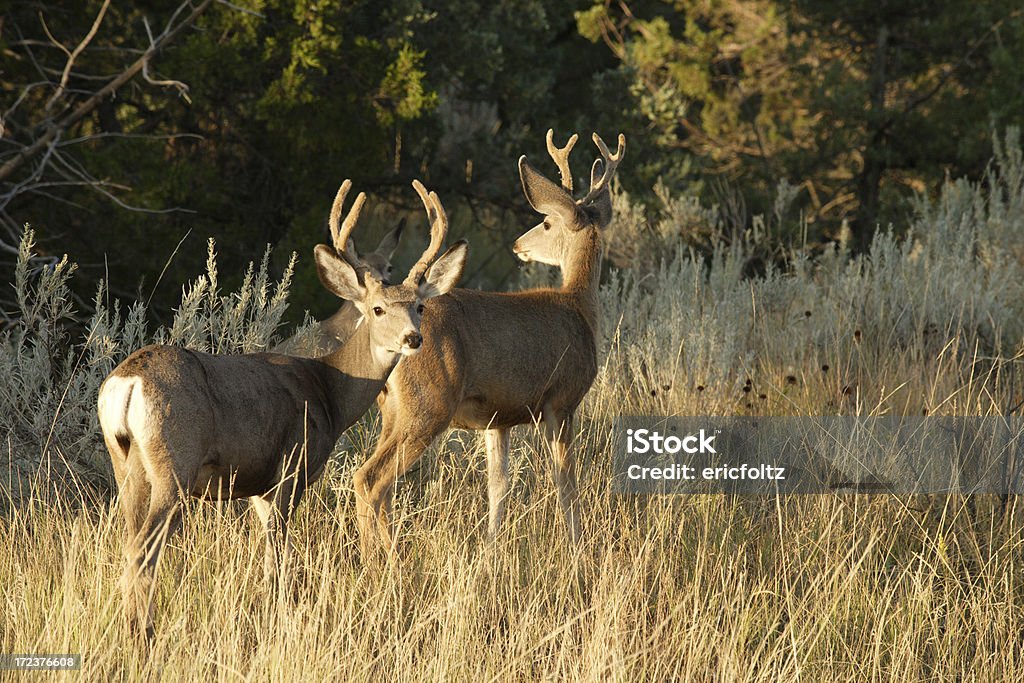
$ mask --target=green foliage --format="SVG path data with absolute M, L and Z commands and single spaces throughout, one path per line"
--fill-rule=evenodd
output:
M 751 205 L 767 212 L 778 179 L 802 183 L 807 191 L 802 203 L 809 220 L 835 230 L 845 218 L 853 221 L 860 247 L 865 247 L 878 222 L 899 221 L 908 192 L 935 191 L 947 173 L 979 175 L 991 152 L 988 143 L 991 130 L 1023 123 L 1024 99 L 1016 86 L 1024 76 L 1024 42 L 1020 41 L 1024 15 L 1013 3 L 946 3 L 936 6 L 909 1 L 886 4 L 809 0 L 787 3 L 739 0 L 711 3 L 686 0 L 600 3 L 577 15 L 581 35 L 606 42 L 621 61 L 621 74 L 629 82 L 638 112 L 655 133 L 665 172 L 653 166 L 645 172 L 669 177 L 677 149 L 698 155 L 700 172 L 726 176 L 740 184 Z
M 877 223 L 903 225 L 915 193 L 935 195 L 947 175 L 981 177 L 990 154 L 990 131 L 1024 123 L 1024 15 L 1011 3 L 886 4 L 761 0 L 633 0 L 625 3 L 589 0 L 517 0 L 513 2 L 395 0 L 336 3 L 319 0 L 244 0 L 244 10 L 217 2 L 151 63 L 151 76 L 188 83 L 187 94 L 136 78 L 64 134 L 66 164 L 86 171 L 98 182 L 86 187 L 58 162 L 28 164 L 4 184 L 0 195 L 43 181 L 39 189 L 17 193 L 1 214 L 12 216 L 11 245 L 25 221 L 37 227 L 42 255 L 69 252 L 89 276 L 73 292 L 84 300 L 102 273 L 120 298 L 145 297 L 158 317 L 178 300 L 173 286 L 201 268 L 205 250 L 187 235 L 217 238 L 228 284 L 236 287 L 257 243 L 304 254 L 326 237 L 325 216 L 337 184 L 348 176 L 383 209 L 368 215 L 360 234 L 371 238 L 416 204 L 407 183 L 416 176 L 441 194 L 461 236 L 474 242 L 473 285 L 504 286 L 508 275 L 507 244 L 532 217 L 519 190 L 515 162 L 522 153 L 544 166 L 543 132 L 627 132 L 630 153 L 619 180 L 634 200 L 654 209 L 666 196 L 690 196 L 718 209 L 732 234 L 753 228 L 754 215 L 772 216 L 780 182 L 799 190 L 791 203 L 804 220 L 777 223 L 762 250 L 774 255 L 798 242 L 837 238 L 844 223 L 853 226 L 856 248 L 865 248 Z M 15 6 L 3 16 L 4 94 L 18 106 L 6 120 L 2 160 L 47 128 L 47 105 L 67 58 L 50 38 L 73 47 L 96 16 L 103 0 Z M 142 19 L 158 30 L 178 6 L 176 0 L 111 7 L 89 48 L 77 57 L 67 96 L 70 108 L 103 81 L 97 74 L 118 74 L 148 42 Z M 323 316 L 334 306 L 307 268 L 297 271 L 290 320 L 298 323 L 304 309 Z M 588 165 L 590 150 L 576 152 L 577 174 Z

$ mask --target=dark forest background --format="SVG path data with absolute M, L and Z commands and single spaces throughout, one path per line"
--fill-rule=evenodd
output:
M 440 194 L 452 218 L 451 236 L 470 238 L 473 249 L 467 284 L 502 288 L 516 270 L 507 246 L 534 219 L 520 193 L 515 160 L 524 152 L 555 176 L 544 147 L 544 132 L 553 127 L 559 144 L 574 130 L 582 134 L 573 161 L 581 177 L 593 158 L 592 129 L 610 140 L 621 130 L 630 144 L 618 181 L 633 199 L 654 204 L 669 196 L 697 196 L 741 227 L 788 195 L 798 216 L 774 237 L 781 243 L 833 241 L 844 229 L 863 248 L 879 226 L 899 229 L 914 195 L 934 195 L 947 176 L 983 177 L 996 132 L 1024 123 L 1024 7 L 1018 1 L 657 0 L 374 1 L 276 0 L 106 2 L 41 0 L 0 5 L 0 282 L 9 282 L 23 225 L 35 228 L 42 264 L 66 252 L 79 264 L 77 294 L 86 305 L 103 277 L 116 297 L 147 300 L 157 321 L 181 298 L 180 284 L 203 270 L 208 235 L 216 239 L 225 284 L 270 244 L 279 269 L 296 250 L 301 259 L 292 290 L 292 320 L 306 309 L 322 315 L 334 306 L 306 265 L 312 245 L 326 239 L 326 214 L 342 178 L 373 195 L 373 205 L 356 238 L 366 248 L 403 213 L 420 210 L 408 182 L 417 177 Z M 411 229 L 404 261 L 426 239 Z M 0 309 L 13 312 L 13 292 L 2 292 Z

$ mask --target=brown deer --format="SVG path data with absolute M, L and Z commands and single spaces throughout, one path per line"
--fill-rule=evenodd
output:
M 382 431 L 373 456 L 353 475 L 363 552 L 369 552 L 377 535 L 389 550 L 394 549 L 390 521 L 394 483 L 447 426 L 484 431 L 488 462 L 489 532 L 493 538 L 502 521 L 509 486 L 508 467 L 509 432 L 513 426 L 541 420 L 552 451 L 554 479 L 570 537 L 577 543 L 581 536 L 574 457 L 570 445 L 575 412 L 597 373 L 598 291 L 602 250 L 601 231 L 611 220 L 609 185 L 626 147 L 621 133 L 614 156 L 597 134 L 592 137 L 602 156 L 593 163 L 589 192 L 574 201 L 568 156 L 577 138 L 575 134 L 564 148 L 557 149 L 548 130 L 548 150 L 561 172 L 562 188 L 545 178 L 521 158 L 518 165 L 526 199 L 545 219 L 518 239 L 513 248 L 520 259 L 559 266 L 562 273 L 562 287 L 502 293 L 458 289 L 427 303 L 423 319 L 424 352 L 403 362 L 390 377 L 379 402 L 383 419 Z
M 308 357 L 327 354 L 335 350 L 349 338 L 361 321 L 362 315 L 356 305 L 351 301 L 343 300 L 337 311 L 326 319 L 315 324 L 309 335 L 294 335 L 271 348 L 271 352 L 295 356 Z M 405 223 L 404 217 L 398 223 L 394 229 L 390 230 L 372 252 L 361 254 L 357 252 L 354 243 L 350 240 L 347 246 L 348 253 L 363 265 L 373 277 L 384 283 L 389 283 L 392 271 L 391 258 L 398 245 Z
M 126 563 L 121 585 L 129 627 L 153 636 L 152 599 L 154 569 L 163 546 L 180 525 L 180 505 L 185 496 L 213 499 L 249 498 L 267 533 L 267 571 L 271 579 L 287 548 L 287 523 L 304 490 L 320 476 L 339 435 L 366 413 L 399 360 L 419 353 L 423 340 L 419 330 L 424 301 L 450 291 L 462 274 L 468 245 L 462 240 L 437 257 L 447 230 L 447 217 L 436 194 L 413 182 L 427 212 L 431 230 L 430 244 L 402 283 L 387 286 L 346 250 L 366 196 L 360 193 L 340 228 L 342 208 L 351 183 L 345 180 L 337 195 L 329 218 L 334 248 L 318 244 L 313 251 L 320 281 L 332 293 L 355 304 L 365 320 L 347 342 L 328 355 L 310 359 L 267 353 L 217 356 L 169 346 L 149 345 L 127 357 L 105 380 L 99 391 L 98 412 L 104 439 L 112 461 L 126 523 L 125 549 Z

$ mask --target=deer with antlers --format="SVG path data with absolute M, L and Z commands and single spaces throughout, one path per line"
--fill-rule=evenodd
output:
M 611 220 L 610 182 L 624 154 L 625 138 L 619 134 L 617 152 L 612 155 L 598 134 L 592 137 L 602 156 L 593 163 L 589 191 L 577 201 L 572 197 L 573 181 L 567 158 L 578 137 L 574 134 L 563 149 L 555 146 L 549 129 L 546 144 L 561 173 L 561 187 L 539 174 L 522 156 L 519 167 L 524 194 L 533 208 L 544 216 L 543 222 L 520 236 L 513 248 L 519 259 L 558 266 L 562 273 L 562 287 L 502 293 L 457 289 L 426 304 L 422 331 L 430 347 L 402 363 L 388 380 L 379 401 L 384 425 L 375 452 L 353 477 L 364 554 L 371 551 L 376 539 L 393 550 L 391 515 L 394 483 L 447 426 L 484 431 L 488 466 L 489 532 L 493 538 L 502 523 L 509 486 L 508 459 L 510 428 L 540 419 L 552 451 L 554 480 L 570 538 L 577 543 L 581 535 L 574 456 L 570 447 L 575 411 L 596 377 L 599 312 L 598 291 L 602 249 L 601 231 Z
M 462 275 L 468 245 L 462 240 L 437 257 L 447 230 L 447 217 L 436 194 L 413 182 L 429 216 L 431 243 L 400 285 L 385 284 L 348 251 L 349 240 L 366 197 L 361 192 L 342 223 L 342 208 L 351 185 L 347 179 L 338 191 L 329 219 L 334 248 L 317 244 L 313 253 L 321 283 L 336 296 L 353 302 L 365 320 L 347 342 L 328 355 L 312 359 L 273 354 L 218 356 L 167 346 L 150 345 L 130 355 L 105 380 L 99 391 L 98 412 L 104 439 L 112 461 L 126 523 L 123 599 L 129 626 L 152 637 L 152 597 L 154 569 L 163 546 L 180 524 L 180 505 L 185 495 L 216 500 L 248 497 L 264 525 L 267 537 L 267 570 L 270 575 L 288 548 L 287 524 L 305 489 L 320 476 L 339 435 L 366 413 L 400 359 L 414 357 L 422 348 L 420 325 L 424 302 L 451 290 Z

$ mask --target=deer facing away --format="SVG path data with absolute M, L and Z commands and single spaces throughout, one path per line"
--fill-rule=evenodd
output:
M 541 418 L 553 458 L 553 475 L 570 537 L 577 542 L 581 536 L 575 462 L 570 445 L 575 412 L 597 373 L 598 288 L 602 253 L 601 231 L 611 220 L 609 184 L 624 153 L 625 139 L 620 133 L 614 156 L 597 134 L 593 138 L 602 156 L 593 163 L 590 189 L 580 200 L 573 200 L 568 156 L 577 138 L 575 134 L 563 149 L 555 148 L 548 130 L 548 149 L 561 171 L 562 187 L 541 176 L 522 156 L 519 166 L 524 193 L 531 206 L 544 216 L 544 221 L 518 238 L 513 249 L 520 259 L 559 266 L 563 279 L 561 287 L 502 293 L 457 289 L 426 304 L 422 332 L 428 344 L 422 353 L 403 362 L 391 375 L 379 400 L 384 424 L 374 454 L 354 475 L 358 517 L 364 553 L 370 551 L 376 539 L 392 550 L 391 512 L 394 483 L 447 426 L 484 431 L 488 465 L 489 532 L 493 538 L 502 522 L 509 485 L 508 462 L 510 428 Z
M 132 354 L 107 377 L 99 390 L 98 417 L 113 465 L 126 524 L 125 547 L 126 563 L 121 585 L 126 616 L 131 629 L 153 636 L 152 595 L 154 569 L 163 546 L 180 524 L 180 498 L 187 495 L 212 499 L 249 497 L 267 534 L 267 571 L 270 576 L 288 546 L 286 533 L 289 516 L 307 486 L 319 477 L 337 439 L 371 406 L 399 359 L 413 357 L 421 348 L 420 320 L 424 301 L 451 290 L 462 274 L 468 246 L 461 240 L 437 258 L 447 230 L 447 220 L 437 195 L 414 183 L 427 211 L 431 229 L 431 242 L 402 284 L 386 285 L 347 252 L 348 241 L 366 197 L 360 193 L 340 228 L 341 210 L 351 183 L 345 181 L 336 196 L 330 222 L 334 248 L 318 244 L 313 252 L 321 283 L 335 295 L 353 302 L 366 319 L 344 345 L 324 357 L 308 359 L 275 354 L 216 356 L 168 346 L 148 346 Z
M 326 319 L 315 324 L 310 336 L 294 335 L 273 347 L 270 352 L 303 357 L 312 357 L 329 353 L 335 350 L 349 338 L 358 326 L 362 318 L 359 308 L 351 301 L 343 300 L 337 311 Z M 374 278 L 384 283 L 389 283 L 392 271 L 391 259 L 398 244 L 406 222 L 404 218 L 397 223 L 396 227 L 388 232 L 373 251 L 363 254 L 357 252 L 354 243 L 350 240 L 347 246 L 348 253 L 363 265 Z

